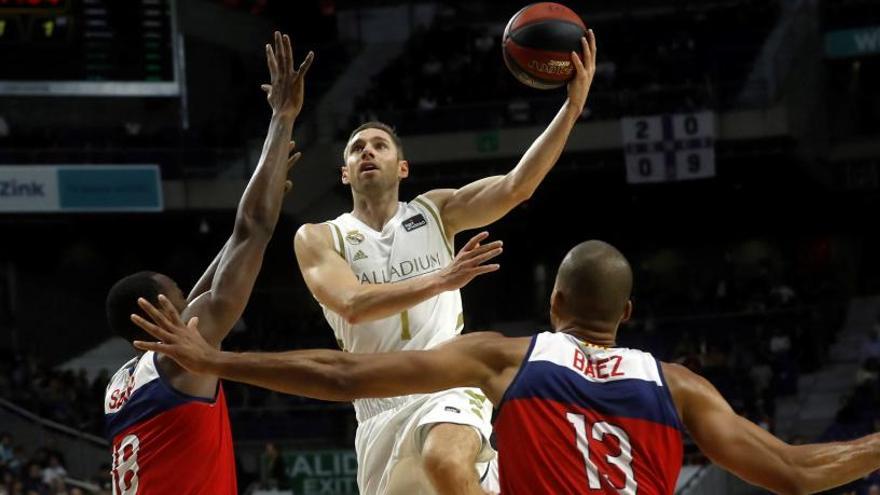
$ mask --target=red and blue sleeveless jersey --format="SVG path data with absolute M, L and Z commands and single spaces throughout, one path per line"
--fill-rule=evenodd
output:
M 529 494 L 605 494 L 648 495 L 673 493 L 682 463 L 682 426 L 658 361 L 650 354 L 633 349 L 592 347 L 570 335 L 559 333 L 542 333 L 535 336 L 517 374 L 502 398 L 494 426 L 499 454 L 499 475 L 502 495 Z
M 160 371 L 154 352 L 148 352 L 125 364 L 112 378 L 106 390 L 104 406 L 106 435 L 112 444 L 113 495 L 237 495 L 237 487 L 232 436 L 224 393 L 219 383 L 215 399 L 209 399 L 189 396 L 174 389 Z

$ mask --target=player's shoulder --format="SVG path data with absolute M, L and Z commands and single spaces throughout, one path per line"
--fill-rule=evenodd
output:
M 449 189 L 434 189 L 421 194 L 412 200 L 414 202 L 418 202 L 420 201 L 426 203 L 438 212 L 441 212 L 449 198 L 455 193 L 456 189 L 447 188 Z
M 713 397 L 718 394 L 713 385 L 705 378 L 681 364 L 675 363 L 661 362 L 664 377 L 675 402 L 680 411 L 685 404 L 699 404 L 707 398 Z
M 294 246 L 311 247 L 332 246 L 332 226 L 326 222 L 320 223 L 310 223 L 302 224 L 297 230 L 294 237 Z
M 682 364 L 666 362 L 660 361 L 661 368 L 667 381 L 672 385 L 674 383 L 683 387 L 688 387 L 699 386 L 705 383 L 709 383 L 705 379 Z

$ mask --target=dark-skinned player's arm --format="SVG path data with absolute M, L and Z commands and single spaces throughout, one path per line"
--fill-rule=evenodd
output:
M 191 303 L 195 299 L 203 293 L 210 289 L 213 282 L 213 279 L 220 261 L 222 258 L 225 251 L 231 242 L 231 237 L 224 244 L 211 263 L 192 288 L 187 298 L 187 303 Z
M 596 46 L 594 34 L 590 31 L 582 41 L 582 57 L 572 51 L 571 58 L 576 72 L 574 77 L 568 84 L 568 98 L 547 128 L 532 144 L 515 167 L 506 175 L 489 177 L 478 180 L 459 189 L 446 189 L 430 191 L 424 195 L 437 205 L 447 234 L 450 238 L 455 234 L 465 230 L 482 227 L 500 219 L 518 205 L 530 198 L 560 157 L 568 138 L 584 107 L 596 67 Z
M 308 350 L 273 353 L 237 353 L 220 351 L 206 342 L 198 330 L 199 318 L 192 318 L 185 326 L 174 307 L 164 296 L 160 296 L 160 310 L 144 299 L 138 301 L 152 322 L 135 315 L 132 320 L 160 342 L 134 342 L 135 347 L 164 354 L 191 372 L 212 375 L 280 392 L 326 400 L 343 401 L 368 397 L 390 397 L 416 393 L 427 393 L 462 386 L 481 387 L 492 401 L 498 403 L 528 348 L 531 338 L 506 338 L 496 333 L 474 333 L 459 337 L 431 350 L 372 354 L 352 353 L 333 350 Z
M 787 444 L 755 424 L 736 414 L 716 389 L 705 379 L 681 366 L 664 364 L 664 372 L 686 428 L 699 447 L 713 462 L 748 482 L 782 494 L 801 494 L 822 491 L 850 482 L 880 468 L 880 434 L 873 434 L 853 441 L 799 445 Z
M 304 78 L 315 55 L 310 52 L 297 70 L 293 64 L 293 52 L 289 37 L 275 32 L 274 50 L 270 44 L 266 46 L 267 63 L 270 71 L 271 84 L 262 85 L 273 113 L 259 162 L 239 202 L 232 234 L 217 259 L 213 275 L 210 267 L 197 285 L 206 285 L 210 279 L 210 286 L 190 302 L 184 312 L 185 317 L 199 316 L 202 322 L 200 329 L 207 341 L 217 347 L 243 313 L 261 267 L 265 250 L 280 215 L 284 194 L 291 187 L 287 177 L 290 167 L 300 158 L 298 153 L 289 158 L 290 139 L 294 122 L 302 107 L 304 92 Z
M 384 284 L 362 284 L 335 246 L 329 226 L 322 224 L 306 224 L 299 229 L 293 242 L 298 264 L 308 287 L 317 300 L 352 324 L 375 320 L 396 315 L 441 292 L 461 288 L 477 276 L 498 270 L 499 264 L 484 264 L 502 253 L 502 241 L 481 244 L 489 235 L 485 232 L 476 235 L 461 249 L 451 264 L 435 272 L 400 282 Z
M 229 246 L 233 238 L 229 237 L 206 270 L 200 277 L 192 288 L 187 298 L 187 303 L 190 303 L 202 294 L 207 291 L 212 287 L 214 276 L 221 260 L 228 246 Z M 295 161 L 295 144 L 291 141 L 289 145 L 289 149 L 288 154 L 293 154 L 290 159 L 288 166 L 289 169 Z M 285 184 L 285 192 L 289 192 L 292 186 L 292 182 L 288 180 Z

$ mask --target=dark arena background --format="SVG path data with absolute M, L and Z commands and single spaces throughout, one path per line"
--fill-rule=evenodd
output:
M 263 48 L 276 29 L 292 35 L 297 62 L 311 49 L 317 57 L 307 78 L 305 104 L 293 130 L 302 158 L 247 310 L 223 345 L 228 350 L 284 350 L 336 346 L 336 340 L 298 270 L 291 239 L 301 223 L 323 221 L 351 208 L 350 190 L 339 181 L 342 152 L 351 129 L 370 119 L 393 124 L 403 140 L 412 175 L 400 185 L 403 202 L 429 189 L 452 187 L 511 170 L 565 100 L 565 89 L 541 91 L 520 84 L 502 63 L 501 36 L 509 17 L 526 4 L 507 1 L 191 0 L 0 0 L 0 494 L 111 494 L 110 448 L 103 436 L 103 395 L 109 376 L 136 352 L 109 331 L 103 309 L 107 290 L 121 276 L 145 269 L 171 274 L 187 291 L 231 233 L 238 199 L 259 158 L 271 111 L 259 87 L 268 77 Z M 635 268 L 634 318 L 621 328 L 618 345 L 648 350 L 662 360 L 681 363 L 709 378 L 737 412 L 791 443 L 851 439 L 880 429 L 880 4 L 875 0 L 566 0 L 597 35 L 597 69 L 584 110 L 558 163 L 532 197 L 487 230 L 506 244 L 499 272 L 480 277 L 462 290 L 466 331 L 491 329 L 522 337 L 548 328 L 548 298 L 560 259 L 571 246 L 586 239 L 604 239 L 621 249 Z M 241 494 L 357 494 L 352 405 L 311 400 L 226 382 Z M 714 466 L 686 438 L 683 469 L 676 494 L 764 493 Z M 880 494 L 880 472 L 829 493 Z

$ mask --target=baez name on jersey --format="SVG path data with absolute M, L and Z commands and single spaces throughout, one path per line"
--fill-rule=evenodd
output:
M 619 370 L 621 364 L 623 360 L 622 356 L 616 355 L 605 358 L 595 360 L 588 356 L 578 349 L 575 348 L 572 366 L 589 378 L 605 379 L 625 376 L 625 373 Z

